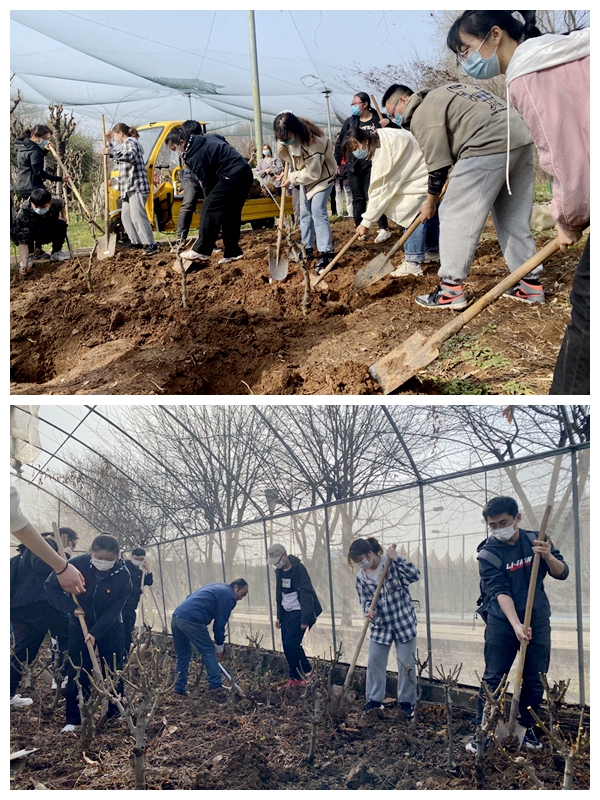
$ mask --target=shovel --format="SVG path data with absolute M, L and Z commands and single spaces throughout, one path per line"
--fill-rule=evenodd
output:
M 221 664 L 219 661 L 218 664 L 219 668 L 228 680 L 231 685 L 238 693 L 241 697 L 245 697 L 245 695 L 238 683 L 233 681 L 230 674 L 227 671 Z
M 356 665 L 370 622 L 367 616 L 365 620 L 360 638 L 355 652 L 344 682 L 343 686 L 336 685 L 332 686 L 331 703 L 331 713 L 340 716 L 345 716 L 346 712 L 346 708 L 351 682 Z M 388 558 L 381 575 L 370 606 L 369 612 L 374 610 L 376 605 L 390 566 L 391 560 Z
M 100 260 L 114 256 L 117 239 L 116 233 L 109 233 L 110 221 L 109 198 L 109 184 L 108 155 L 103 155 L 104 183 L 105 217 L 105 232 L 98 242 L 97 253 L 97 259 Z M 104 115 L 101 115 L 102 135 L 103 147 L 106 147 L 106 136 Z
M 437 358 L 442 344 L 461 330 L 464 326 L 516 284 L 533 269 L 560 249 L 559 240 L 555 238 L 544 246 L 538 253 L 505 278 L 465 311 L 428 338 L 418 332 L 414 334 L 402 344 L 383 357 L 369 368 L 370 375 L 381 384 L 386 395 L 395 390 Z
M 326 276 L 334 267 L 341 258 L 358 238 L 359 235 L 357 231 L 351 238 L 342 248 L 319 277 L 311 275 L 310 280 L 312 289 L 314 289 Z
M 269 272 L 271 277 L 276 280 L 283 280 L 287 277 L 288 271 L 288 259 L 281 256 L 281 246 L 285 208 L 286 189 L 284 186 L 281 196 L 279 222 L 278 228 L 277 245 L 269 245 Z M 284 171 L 283 182 L 287 180 L 289 166 L 286 162 Z
M 498 722 L 495 733 L 501 744 L 506 743 L 507 737 L 512 744 L 517 737 L 519 749 L 523 742 L 526 728 L 517 722 L 524 667 L 528 641 L 522 641 L 518 656 L 517 668 L 508 725 L 504 719 Z M 525 632 L 530 626 L 535 592 L 540 560 L 540 555 L 536 552 L 533 559 L 528 589 L 523 625 Z M 537 537 L 541 542 L 546 540 L 546 529 L 552 507 L 547 504 Z
M 392 258 L 413 232 L 422 224 L 418 215 L 401 237 L 388 252 L 379 254 L 357 272 L 354 283 L 355 288 L 363 289 L 368 287 L 393 271 L 395 268 L 391 261 Z
M 75 196 L 80 204 L 83 211 L 89 222 L 93 224 L 103 235 L 104 231 L 100 225 L 95 221 L 70 176 L 68 179 L 68 184 L 75 195 Z M 47 148 L 53 156 L 65 175 L 68 174 L 66 169 L 63 163 L 53 145 L 49 143 Z

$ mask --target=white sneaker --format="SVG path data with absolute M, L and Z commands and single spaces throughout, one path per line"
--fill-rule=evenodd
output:
M 394 277 L 400 277 L 409 275 L 422 276 L 423 272 L 420 264 L 403 260 L 398 266 L 390 275 Z
M 190 261 L 210 261 L 210 256 L 203 254 L 197 252 L 192 249 L 180 253 L 180 258 Z
M 245 256 L 242 254 L 235 257 L 231 257 L 223 258 L 218 261 L 218 264 L 225 264 L 230 262 L 242 260 Z
M 61 251 L 59 252 L 51 254 L 50 259 L 51 262 L 61 262 L 70 260 L 70 255 L 66 252 Z
M 19 694 L 15 694 L 10 700 L 10 706 L 15 707 L 23 707 L 31 705 L 34 701 L 30 698 L 22 698 Z
M 81 727 L 80 725 L 67 724 L 62 728 L 61 733 L 66 733 L 77 732 L 79 731 Z
M 390 237 L 391 239 L 391 233 L 386 229 L 381 229 L 378 234 L 374 241 L 376 242 L 374 243 L 381 243 L 387 241 Z
M 438 251 L 427 251 L 426 254 L 425 259 L 425 263 L 438 263 L 440 260 Z

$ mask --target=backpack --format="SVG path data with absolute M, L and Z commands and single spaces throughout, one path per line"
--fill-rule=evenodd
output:
M 484 623 L 487 623 L 489 605 L 493 599 L 486 581 L 480 578 L 480 595 L 477 601 L 477 607 L 475 610 L 475 614 L 480 616 Z M 477 560 L 485 559 L 498 569 L 502 569 L 504 562 L 494 553 L 484 548 L 489 539 L 485 538 L 477 547 Z M 537 532 L 523 530 L 529 541 L 532 545 L 537 536 Z

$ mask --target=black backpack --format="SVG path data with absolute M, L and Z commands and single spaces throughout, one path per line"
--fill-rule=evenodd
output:
M 480 579 L 480 595 L 477 601 L 477 607 L 474 613 L 480 616 L 485 623 L 487 623 L 489 605 L 492 599 L 491 593 L 487 584 L 483 579 Z M 503 561 L 494 553 L 484 548 L 489 539 L 485 538 L 477 547 L 477 560 L 485 559 L 498 569 L 502 569 L 503 565 Z M 525 530 L 523 531 L 532 545 L 537 536 L 537 532 Z

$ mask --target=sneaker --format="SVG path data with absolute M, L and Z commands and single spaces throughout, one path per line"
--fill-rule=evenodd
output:
M 393 277 L 400 277 L 409 275 L 422 276 L 423 272 L 421 265 L 418 263 L 403 260 L 394 271 L 389 274 Z
M 463 289 L 462 284 L 455 285 L 451 285 L 441 282 L 433 292 L 428 295 L 424 295 L 416 297 L 416 303 L 424 307 L 432 309 L 448 308 L 457 309 L 465 308 L 468 304 Z
M 380 229 L 378 234 L 374 241 L 376 243 L 381 243 L 386 241 L 391 238 L 391 233 L 386 229 Z
M 144 254 L 149 256 L 158 253 L 159 249 L 157 243 L 152 243 L 154 244 L 149 245 L 144 248 Z
M 184 697 L 188 697 L 188 693 L 187 690 L 180 691 L 180 690 L 175 689 L 174 692 L 176 695 Z
M 327 268 L 333 259 L 335 255 L 333 251 L 320 254 L 319 258 L 315 266 L 315 271 L 317 275 L 321 275 Z
M 400 707 L 404 714 L 407 719 L 413 719 L 415 715 L 414 705 L 407 703 L 400 703 Z
M 81 726 L 79 725 L 69 724 L 67 724 L 62 728 L 61 733 L 70 733 L 77 732 L 80 730 Z
M 120 249 L 126 250 L 135 249 L 139 249 L 143 246 L 140 244 L 136 244 L 129 242 L 124 242 L 122 243 L 117 243 L 117 248 Z
M 470 742 L 468 742 L 465 747 L 466 751 L 474 755 L 478 754 L 477 753 L 477 739 L 475 734 Z M 486 751 L 490 741 L 490 736 L 486 733 L 483 743 L 484 752 Z
M 61 252 L 52 253 L 50 257 L 50 262 L 62 262 L 70 260 L 70 256 L 67 252 L 59 251 Z
M 374 709 L 385 709 L 384 705 L 380 702 L 376 701 L 368 701 L 365 705 L 363 711 L 363 715 L 367 714 Z
M 304 248 L 305 256 L 305 261 L 309 261 L 314 259 L 314 251 L 312 247 L 306 247 Z
M 529 749 L 536 750 L 543 750 L 543 745 L 536 735 L 533 728 L 528 728 L 524 736 L 523 742 L 524 746 Z
M 199 253 L 192 249 L 181 252 L 180 257 L 185 260 L 192 261 L 210 261 L 210 257 L 211 256 Z
M 232 257 L 227 257 L 221 258 L 218 262 L 219 265 L 241 260 L 244 259 L 244 255 L 240 253 L 240 255 Z
M 439 251 L 427 251 L 426 254 L 425 259 L 425 263 L 436 263 L 440 261 L 439 255 Z
M 301 686 L 306 684 L 305 682 L 298 679 L 294 679 L 292 678 L 290 679 L 289 679 L 285 686 L 288 688 Z
M 218 687 L 209 689 L 209 696 L 218 703 L 226 702 L 229 697 L 229 695 L 225 687 Z
M 36 260 L 48 260 L 51 258 L 51 254 L 44 252 L 42 248 L 38 248 L 32 253 L 32 258 Z
M 33 701 L 31 698 L 26 698 L 22 697 L 18 694 L 15 694 L 10 700 L 10 706 L 15 707 L 23 707 L 27 706 L 32 705 Z
M 538 303 L 545 304 L 545 297 L 542 285 L 536 281 L 529 281 L 521 280 L 519 284 L 506 291 L 503 295 L 528 304 Z

